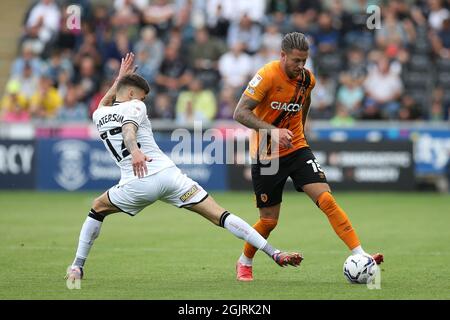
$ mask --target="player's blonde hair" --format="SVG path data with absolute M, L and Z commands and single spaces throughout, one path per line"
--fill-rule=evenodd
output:
M 290 52 L 294 49 L 296 49 L 302 51 L 308 51 L 309 49 L 309 45 L 308 41 L 306 37 L 303 33 L 297 32 L 292 32 L 285 35 L 282 41 L 281 48 L 284 52 Z

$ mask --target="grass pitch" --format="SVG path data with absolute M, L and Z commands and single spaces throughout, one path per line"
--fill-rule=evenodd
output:
M 96 241 L 86 265 L 81 290 L 68 290 L 63 279 L 67 267 L 73 260 L 80 228 L 97 193 L 45 193 L 0 191 L 0 299 L 272 299 L 450 299 L 450 196 L 422 193 L 335 193 L 336 199 L 348 214 L 363 243 L 365 250 L 369 252 L 382 251 L 385 255 L 380 290 L 368 290 L 366 286 L 348 284 L 342 273 L 343 262 L 350 253 L 334 233 L 325 216 L 304 194 L 285 193 L 278 227 L 270 237 L 270 242 L 279 249 L 298 250 L 304 254 L 305 258 L 300 268 L 280 268 L 263 253 L 257 253 L 254 264 L 254 282 L 241 284 L 235 280 L 235 264 L 244 243 L 225 230 L 214 226 L 194 213 L 157 202 L 132 218 L 124 214 L 115 214 L 105 219 L 100 237 Z M 258 219 L 252 193 L 212 193 L 219 203 L 251 224 Z

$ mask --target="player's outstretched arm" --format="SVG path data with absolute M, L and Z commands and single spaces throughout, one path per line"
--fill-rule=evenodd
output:
M 111 87 L 107 92 L 100 102 L 98 107 L 111 106 L 114 100 L 116 95 L 117 85 L 120 79 L 125 75 L 133 73 L 137 68 L 134 64 L 134 55 L 131 51 L 131 53 L 127 53 L 125 57 L 121 59 L 121 64 L 118 76 Z

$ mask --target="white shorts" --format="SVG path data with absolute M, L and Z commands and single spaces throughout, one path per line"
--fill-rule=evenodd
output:
M 192 206 L 201 202 L 207 198 L 208 194 L 200 185 L 182 173 L 180 169 L 175 166 L 167 168 L 152 175 L 139 179 L 133 180 L 123 185 L 116 185 L 107 191 L 110 202 L 121 211 L 133 216 L 137 214 L 147 206 L 158 200 L 160 200 L 178 207 Z

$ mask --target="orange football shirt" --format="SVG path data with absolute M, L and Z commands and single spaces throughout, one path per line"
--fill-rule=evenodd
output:
M 253 112 L 258 118 L 279 128 L 285 128 L 291 130 L 293 134 L 292 141 L 293 148 L 284 148 L 280 146 L 278 152 L 272 151 L 270 136 L 266 144 L 262 135 L 254 131 L 250 140 L 250 150 L 252 158 L 257 158 L 257 154 L 261 158 L 283 157 L 296 150 L 308 146 L 304 133 L 302 121 L 304 103 L 315 85 L 315 78 L 311 71 L 304 67 L 298 78 L 294 79 L 290 79 L 281 68 L 280 61 L 274 61 L 267 64 L 261 68 L 249 83 L 244 93 L 250 98 L 259 102 Z

